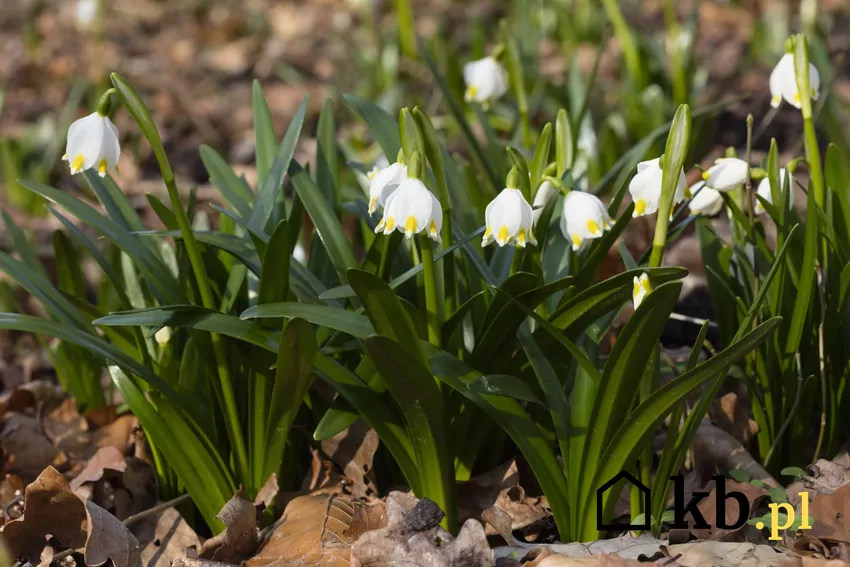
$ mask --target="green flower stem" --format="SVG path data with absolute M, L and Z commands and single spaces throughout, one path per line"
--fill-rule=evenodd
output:
M 218 310 L 210 285 L 198 244 L 194 236 L 190 222 L 182 204 L 171 166 L 167 157 L 159 134 L 147 109 L 138 94 L 129 83 L 120 75 L 113 73 L 111 79 L 124 104 L 137 123 L 150 144 L 157 160 L 170 198 L 173 212 L 185 246 L 201 297 L 203 306 L 212 310 Z M 216 333 L 210 333 L 219 379 L 225 414 L 225 422 L 234 452 L 234 456 L 240 477 L 246 480 L 250 478 L 247 453 L 233 389 L 226 353 L 226 347 L 220 335 Z
M 666 144 L 665 154 L 661 161 L 663 166 L 662 189 L 652 250 L 649 262 L 649 267 L 660 267 L 662 263 L 664 250 L 666 246 L 667 234 L 676 186 L 687 154 L 691 130 L 691 112 L 688 104 L 680 105 L 673 120 Z
M 422 263 L 425 292 L 426 314 L 429 342 L 438 347 L 441 345 L 440 331 L 440 323 L 438 309 L 438 296 L 432 244 L 424 234 L 419 234 L 420 251 L 420 255 Z
M 112 95 L 118 94 L 117 93 L 115 88 L 108 88 L 103 94 L 100 98 L 97 105 L 97 113 L 101 116 L 109 116 L 113 108 L 112 99 Z
M 414 13 L 412 4 L 412 0 L 395 0 L 395 10 L 398 21 L 399 42 L 401 46 L 403 55 L 416 59 L 417 55 L 416 34 Z
M 801 110 L 804 122 L 804 144 L 806 157 L 809 167 L 811 181 L 814 191 L 815 203 L 823 209 L 825 201 L 825 187 L 819 148 L 816 137 L 814 125 L 812 102 L 810 95 L 811 89 L 809 73 L 809 60 L 806 37 L 801 34 L 796 39 L 794 56 L 797 87 L 801 97 Z

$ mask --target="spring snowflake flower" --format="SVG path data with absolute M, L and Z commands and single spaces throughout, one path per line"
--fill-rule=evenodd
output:
M 660 157 L 652 160 L 642 162 L 637 165 L 637 173 L 630 183 L 629 190 L 635 205 L 632 217 L 636 217 L 654 214 L 658 209 L 662 188 L 662 170 L 660 166 Z M 674 205 L 682 202 L 689 193 L 686 186 L 684 170 L 682 169 L 679 176 L 674 198 Z
M 796 81 L 796 77 L 793 53 L 785 53 L 770 74 L 769 85 L 771 96 L 771 106 L 775 108 L 779 107 L 782 99 L 800 110 L 802 104 Z M 814 65 L 809 62 L 809 71 L 810 95 L 813 100 L 817 100 L 819 95 L 820 81 L 819 73 Z
M 413 178 L 408 178 L 403 180 L 386 200 L 383 217 L 375 229 L 376 233 L 383 231 L 385 235 L 391 234 L 394 229 L 403 232 L 408 239 L 419 232 L 426 231 L 429 237 L 436 242 L 441 242 L 440 232 L 442 227 L 442 210 L 439 200 L 420 180 Z
M 405 179 L 407 179 L 407 166 L 401 163 L 397 162 L 379 170 L 373 169 L 368 175 L 370 180 L 369 193 L 369 205 L 368 210 L 370 214 L 374 213 L 378 206 L 384 207 L 388 199 Z
M 488 205 L 485 211 L 485 220 L 486 228 L 482 242 L 483 247 L 495 242 L 501 247 L 510 244 L 523 249 L 528 242 L 535 246 L 537 242 L 532 232 L 533 219 L 534 215 L 532 209 L 519 189 L 505 188 Z
M 644 273 L 639 277 L 633 277 L 633 299 L 634 309 L 636 310 L 645 298 L 651 291 L 651 286 L 648 274 Z
M 501 97 L 508 91 L 508 83 L 507 74 L 503 66 L 494 57 L 486 57 L 479 60 L 467 63 L 463 70 L 464 81 L 466 85 L 465 100 L 486 103 Z
M 744 160 L 737 158 L 718 158 L 712 167 L 702 173 L 702 177 L 705 181 L 707 186 L 717 191 L 728 192 L 736 189 L 746 182 L 748 170 L 748 164 Z
M 82 28 L 86 28 L 92 24 L 96 15 L 97 9 L 97 0 L 77 0 L 75 11 L 75 19 L 77 24 Z
M 722 197 L 719 192 L 709 187 L 705 187 L 705 181 L 700 181 L 690 187 L 689 191 L 694 195 L 688 206 L 690 210 L 693 214 L 701 214 L 707 216 L 713 216 L 720 212 L 724 206 L 724 202 Z
M 163 347 L 167 345 L 171 339 L 172 335 L 172 331 L 170 327 L 166 326 L 161 328 L 155 333 L 154 337 L 157 344 Z
M 108 117 L 95 112 L 72 123 L 68 131 L 66 152 L 62 159 L 69 162 L 71 173 L 75 174 L 93 168 L 97 168 L 98 173 L 102 178 L 109 172 L 117 172 L 117 166 L 120 155 L 120 148 L 117 128 Z
M 772 193 L 769 178 L 766 177 L 760 181 L 757 190 L 757 194 L 763 198 L 768 202 L 772 204 Z M 789 189 L 790 192 L 789 199 L 790 204 L 793 208 L 795 201 L 795 194 L 793 186 L 793 178 L 788 178 L 788 174 L 786 168 L 781 168 L 779 173 L 781 189 L 785 186 L 787 178 L 790 182 Z M 764 214 L 765 210 L 761 202 L 757 198 L 753 208 L 756 215 Z
M 595 195 L 573 189 L 563 198 L 563 209 L 560 224 L 561 231 L 571 243 L 574 251 L 578 250 L 585 240 L 599 238 L 611 227 L 609 214 L 603 203 Z
M 557 191 L 552 183 L 548 181 L 543 181 L 535 194 L 532 205 L 533 211 L 533 222 L 535 225 L 546 206 L 557 194 Z

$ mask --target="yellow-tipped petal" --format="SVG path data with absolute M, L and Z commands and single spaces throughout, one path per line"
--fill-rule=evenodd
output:
M 641 291 L 641 287 L 639 281 L 635 280 L 633 286 L 633 301 L 636 301 L 636 299 L 639 295 Z
M 405 225 L 405 231 L 407 236 L 414 234 L 416 231 L 417 225 L 415 217 L 411 215 L 407 219 Z
M 684 194 L 685 198 L 690 199 L 691 199 L 693 195 L 689 188 L 686 188 L 684 192 Z
M 500 245 L 504 245 L 508 241 L 509 237 L 509 232 L 507 226 L 502 226 L 499 230 L 496 239 Z
M 651 286 L 648 277 L 641 277 L 639 281 L 641 285 L 645 290 L 648 294 L 651 290 Z
M 635 204 L 634 212 L 635 216 L 639 216 L 643 214 L 646 209 L 647 205 L 646 201 L 643 199 L 638 199 Z
M 61 159 L 64 161 L 68 161 L 69 158 L 68 157 L 67 152 L 65 155 L 64 153 Z
M 593 219 L 587 221 L 587 227 L 591 234 L 595 236 L 596 236 L 602 232 L 599 226 Z
M 812 98 L 816 98 L 817 96 L 817 92 L 815 88 L 812 88 L 811 91 L 811 96 Z
M 779 105 L 781 101 L 781 99 L 780 95 L 774 95 L 771 100 L 771 102 L 774 107 Z
M 71 169 L 72 173 L 76 173 L 81 171 L 83 165 L 85 160 L 82 155 L 77 155 L 71 164 Z
M 429 226 L 429 234 L 432 236 L 436 236 L 437 234 L 436 224 L 434 220 L 432 219 Z
M 395 225 L 394 217 L 389 217 L 386 222 L 386 229 L 387 231 L 391 231 L 394 229 Z
M 101 160 L 98 165 L 98 172 L 99 176 L 104 177 L 106 174 L 108 165 L 106 160 Z
M 524 229 L 520 229 L 517 236 L 516 242 L 517 246 L 521 248 L 526 246 L 526 234 Z
M 710 172 L 706 170 L 707 171 L 703 171 L 701 175 L 702 179 L 707 181 L 708 180 L 710 176 Z
M 377 198 L 375 197 L 371 197 L 370 200 L 368 210 L 369 214 L 375 213 Z
M 572 236 L 572 243 L 574 248 L 578 248 L 581 244 L 581 239 L 578 234 L 574 233 Z
M 793 96 L 793 100 L 794 104 L 800 104 L 801 102 L 801 98 L 799 92 L 795 92 Z
M 474 100 L 478 92 L 478 88 L 473 85 L 466 88 L 465 96 L 466 100 Z
M 483 238 L 487 238 L 491 236 L 492 232 L 492 231 L 491 227 L 487 226 L 485 232 L 483 236 Z

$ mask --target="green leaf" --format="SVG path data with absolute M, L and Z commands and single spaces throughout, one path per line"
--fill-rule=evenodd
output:
M 315 333 L 311 325 L 306 320 L 295 318 L 286 323 L 281 336 L 280 347 L 277 354 L 276 375 L 268 410 L 266 429 L 268 437 L 266 444 L 268 452 L 265 460 L 266 466 L 262 478 L 268 478 L 271 473 L 277 472 L 284 460 L 284 450 L 289 436 L 289 432 L 301 405 L 313 381 L 312 366 L 317 347 Z
M 734 480 L 740 483 L 745 483 L 749 482 L 751 478 L 749 474 L 745 471 L 741 469 L 735 469 L 729 471 L 729 476 Z
M 286 301 L 289 291 L 289 284 L 291 256 L 290 252 L 291 246 L 291 232 L 286 221 L 282 219 L 277 226 L 270 239 L 264 254 L 262 272 L 260 278 L 257 304 L 265 304 Z
M 530 176 L 531 174 L 530 184 L 532 195 L 532 199 L 541 185 L 544 172 L 549 162 L 549 156 L 551 152 L 552 132 L 552 123 L 547 123 L 543 128 L 540 133 L 530 167 Z
M 445 522 L 447 529 L 454 530 L 456 521 L 454 469 L 449 430 L 449 423 L 441 393 L 432 375 L 406 348 L 389 338 L 381 336 L 373 336 L 366 340 L 365 347 L 399 407 L 407 425 L 420 474 L 421 486 L 417 496 L 431 498 L 446 514 Z
M 524 380 L 510 375 L 496 375 L 483 375 L 468 385 L 469 391 L 484 395 L 504 396 L 509 398 L 536 403 L 540 405 L 545 405 Z
M 804 332 L 805 325 L 809 312 L 810 302 L 814 287 L 815 269 L 818 253 L 818 239 L 819 231 L 818 224 L 817 205 L 814 200 L 814 191 L 809 189 L 807 201 L 807 211 L 805 231 L 805 244 L 803 258 L 800 272 L 800 279 L 795 300 L 794 308 L 788 329 L 785 345 L 785 352 L 789 357 L 789 364 L 793 363 L 793 354 L 799 346 Z
M 333 210 L 338 211 L 341 203 L 340 174 L 338 152 L 336 141 L 336 129 L 333 103 L 331 98 L 327 98 L 325 102 L 319 118 L 317 137 L 316 176 L 316 182 L 319 188 L 325 196 L 327 202 L 333 204 Z
M 221 155 L 209 146 L 201 145 L 199 151 L 201 159 L 212 183 L 217 187 L 227 202 L 244 218 L 249 218 L 251 213 L 251 206 L 254 196 L 245 182 L 237 176 Z
M 301 318 L 315 324 L 348 334 L 356 338 L 364 339 L 375 333 L 375 329 L 367 318 L 362 315 L 342 309 L 320 305 L 311 305 L 293 302 L 285 302 L 281 303 L 269 303 L 256 305 L 247 309 L 240 315 L 240 319 L 269 318 Z
M 387 159 L 392 163 L 395 159 L 401 147 L 398 124 L 394 118 L 382 108 L 363 98 L 352 94 L 344 94 L 343 97 L 346 101 L 361 117 L 367 124 L 373 136 L 381 147 Z
M 289 173 L 294 189 L 302 202 L 334 267 L 341 282 L 345 283 L 346 271 L 357 266 L 350 244 L 337 217 L 329 204 L 323 197 L 310 176 L 294 159 L 289 165 Z
M 110 314 L 94 321 L 94 325 L 137 326 L 159 327 L 166 326 L 186 328 L 212 332 L 242 340 L 273 352 L 277 351 L 279 344 L 279 333 L 263 329 L 259 324 L 195 305 L 170 305 L 172 306 L 147 308 Z
M 255 79 L 252 85 L 252 98 L 253 118 L 255 134 L 255 151 L 258 183 L 258 187 L 263 187 L 274 161 L 277 143 L 272 116 L 259 81 Z
M 348 270 L 348 280 L 361 302 L 368 316 L 374 331 L 399 343 L 418 361 L 424 366 L 425 359 L 420 346 L 420 341 L 412 320 L 396 294 L 390 286 L 376 276 L 360 270 Z
M 788 501 L 785 489 L 781 487 L 772 487 L 768 489 L 768 493 L 772 501 L 776 503 L 783 503 Z
M 5 209 L 1 209 L 5 227 L 11 241 L 11 249 L 17 253 L 22 263 L 38 274 L 46 278 L 47 276 L 43 266 L 38 260 L 37 254 L 29 242 L 24 233 L 14 222 L 12 218 Z
M 799 477 L 805 477 L 808 473 L 804 469 L 797 467 L 786 467 L 781 470 L 780 474 L 784 476 Z
M 344 397 L 340 396 L 333 401 L 331 406 L 324 414 L 314 430 L 313 436 L 314 440 L 321 441 L 328 439 L 342 432 L 354 423 L 360 417 L 358 412 L 348 403 Z

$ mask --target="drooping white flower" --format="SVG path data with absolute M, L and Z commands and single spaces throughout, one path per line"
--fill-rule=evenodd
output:
M 533 211 L 520 190 L 512 188 L 505 188 L 488 205 L 485 211 L 485 231 L 482 242 L 483 247 L 495 242 L 501 247 L 510 244 L 523 249 L 528 242 L 535 246 L 537 242 L 532 232 L 533 218 Z
M 644 273 L 639 277 L 633 277 L 633 297 L 634 309 L 636 310 L 642 302 L 646 295 L 651 292 L 651 286 L 648 274 Z
M 97 0 L 77 0 L 75 11 L 75 20 L 79 27 L 86 28 L 91 25 L 95 17 L 97 9 Z
M 560 225 L 563 234 L 572 244 L 573 250 L 578 250 L 585 240 L 599 238 L 603 235 L 605 231 L 611 228 L 611 219 L 605 206 L 597 197 L 589 193 L 573 190 L 566 195 L 563 200 L 563 208 Z
M 660 166 L 660 157 L 655 159 L 642 162 L 637 165 L 637 174 L 632 179 L 629 186 L 629 191 L 635 204 L 632 217 L 636 217 L 653 214 L 657 212 L 661 196 L 663 172 Z M 688 193 L 685 178 L 684 170 L 681 169 L 674 196 L 674 205 L 682 202 Z
M 724 206 L 724 201 L 719 192 L 709 187 L 705 187 L 705 181 L 700 181 L 689 188 L 693 196 L 692 200 L 687 204 L 693 214 L 700 214 L 708 216 L 713 216 L 720 212 Z
M 536 224 L 545 207 L 558 193 L 553 184 L 548 181 L 543 181 L 537 190 L 534 197 L 532 206 L 533 210 L 533 222 Z
M 426 230 L 429 237 L 439 243 L 441 239 L 440 233 L 442 226 L 442 210 L 439 200 L 420 180 L 413 178 L 407 178 L 402 181 L 397 188 L 386 200 L 383 217 L 375 229 L 376 233 L 383 231 L 386 236 L 396 230 L 403 232 L 408 239 L 416 234 Z
M 154 337 L 157 344 L 163 347 L 166 346 L 171 339 L 172 335 L 172 331 L 170 327 L 166 326 L 161 328 L 155 333 Z
M 369 193 L 369 205 L 368 210 L 370 215 L 374 212 L 378 206 L 384 207 L 389 197 L 407 177 L 407 167 L 403 164 L 396 162 L 382 169 L 378 170 L 373 169 L 368 175 L 370 180 Z
M 68 161 L 70 165 L 71 173 L 75 174 L 92 168 L 96 168 L 100 176 L 104 177 L 107 172 L 116 172 L 120 153 L 120 148 L 117 128 L 108 117 L 95 112 L 72 123 L 68 131 L 66 150 L 63 160 Z
M 789 187 L 789 202 L 793 208 L 795 201 L 795 193 L 793 185 L 793 178 L 789 179 L 786 168 L 781 168 L 779 173 L 780 183 L 780 194 L 786 183 L 790 180 Z M 766 177 L 760 181 L 756 193 L 770 203 L 773 204 L 771 187 L 769 179 Z M 757 198 L 753 208 L 756 215 L 764 214 L 765 210 L 761 202 Z
M 798 109 L 803 106 L 797 86 L 793 53 L 785 53 L 770 74 L 769 85 L 771 96 L 771 107 L 778 108 L 783 99 Z M 813 64 L 809 62 L 809 71 L 810 95 L 813 100 L 817 100 L 819 96 L 820 80 L 819 73 Z
M 736 189 L 745 183 L 749 169 L 746 161 L 738 158 L 718 158 L 712 167 L 702 173 L 702 177 L 705 181 L 707 186 L 717 191 L 728 192 Z
M 463 71 L 464 81 L 466 85 L 465 100 L 483 103 L 502 97 L 508 91 L 508 81 L 507 74 L 503 66 L 494 58 L 489 56 L 482 59 L 465 64 Z

